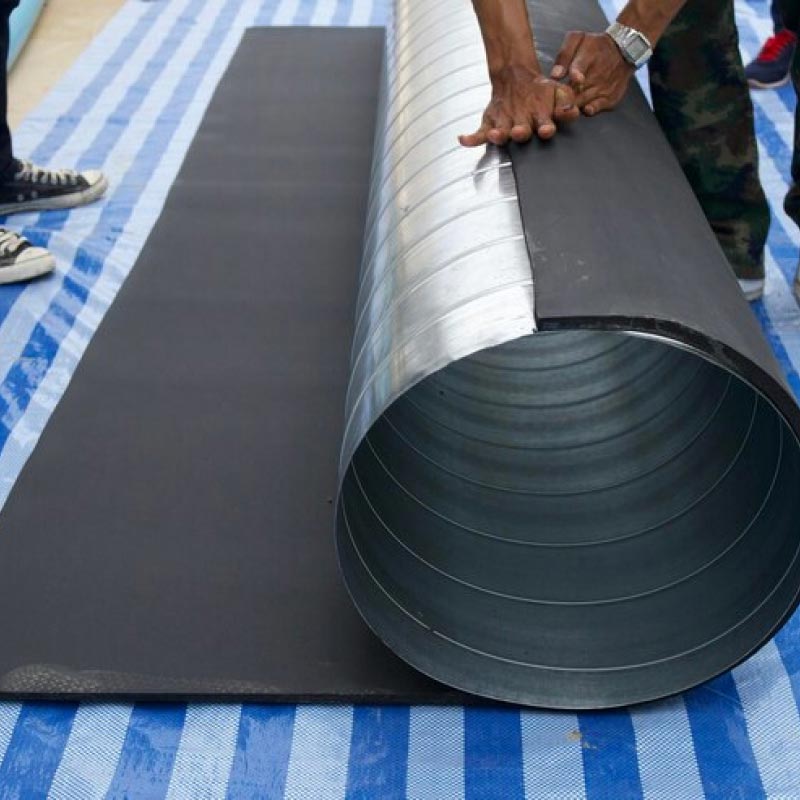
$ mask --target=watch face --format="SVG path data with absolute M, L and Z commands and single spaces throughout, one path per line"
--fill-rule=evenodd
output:
M 637 31 L 617 23 L 612 23 L 606 32 L 617 44 L 622 54 L 627 61 L 638 68 L 648 61 L 652 54 L 652 48 L 646 37 Z
M 632 39 L 629 43 L 628 48 L 631 57 L 635 62 L 639 62 L 640 60 L 648 55 L 650 48 L 641 38 L 637 36 Z

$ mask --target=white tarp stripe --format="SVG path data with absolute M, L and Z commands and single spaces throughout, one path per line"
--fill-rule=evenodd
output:
M 373 8 L 373 4 L 372 0 L 353 0 L 351 13 L 348 24 L 352 26 L 365 26 L 369 24 L 371 19 Z
M 227 794 L 228 781 L 235 752 L 242 707 L 238 705 L 228 705 L 220 706 L 193 704 L 188 706 L 180 741 L 174 763 L 166 800 L 192 800 L 201 797 L 205 800 L 224 800 Z
M 281 0 L 280 4 L 276 10 L 271 24 L 275 26 L 287 26 L 291 25 L 300 6 L 300 0 Z
M 114 776 L 125 739 L 132 710 L 131 705 L 82 704 L 76 713 L 66 746 L 49 791 L 49 797 L 67 800 L 79 800 L 104 797 Z
M 790 681 L 775 641 L 771 641 L 747 661 L 734 670 L 733 674 L 745 717 L 749 736 L 765 792 L 769 798 L 790 797 L 800 790 L 800 720 Z
M 767 318 L 780 339 L 791 365 L 800 375 L 800 308 L 791 288 L 775 261 L 772 249 L 768 247 L 765 254 L 766 264 L 766 281 L 763 302 Z
M 326 26 L 330 25 L 336 12 L 339 0 L 319 0 L 315 5 L 313 14 L 311 16 L 309 23 L 312 26 Z
M 5 755 L 15 727 L 22 708 L 22 704 L 17 702 L 2 702 L 0 705 L 0 761 L 1 763 Z
M 417 800 L 440 800 L 445 797 L 449 800 L 458 800 L 464 796 L 464 710 L 459 707 L 420 707 L 411 707 L 410 714 L 407 777 L 407 797 Z
M 288 771 L 284 796 L 288 800 L 341 800 L 345 797 L 353 719 L 353 706 L 299 706 L 296 713 Z
M 762 43 L 768 38 L 772 36 L 774 32 L 773 22 L 769 13 L 768 5 L 765 5 L 765 14 L 759 14 L 750 2 L 738 0 L 735 5 L 737 20 L 740 21 L 745 20 L 750 23 L 757 34 Z M 746 64 L 752 56 L 745 57 Z
M 677 797 L 688 798 L 702 798 L 704 791 L 698 767 L 689 720 L 683 700 L 679 696 L 650 706 L 637 707 L 631 710 L 630 714 L 635 733 L 640 777 L 644 796 L 649 800 L 672 800 Z
M 585 787 L 582 750 L 583 746 L 578 719 L 574 714 L 549 713 L 521 711 L 521 727 L 524 783 L 526 798 L 543 798 L 556 797 L 560 800 L 585 800 Z

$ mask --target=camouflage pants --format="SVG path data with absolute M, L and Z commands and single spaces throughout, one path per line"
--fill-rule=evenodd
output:
M 795 114 L 795 125 L 792 167 L 792 183 L 785 201 L 785 210 L 795 223 L 800 227 L 800 102 Z M 796 33 L 800 34 L 800 0 L 783 0 L 782 7 L 783 22 L 785 26 Z M 796 94 L 800 99 L 800 48 L 796 48 L 791 70 L 791 75 Z
M 758 278 L 764 276 L 763 253 L 770 221 L 769 208 L 758 176 L 757 153 L 752 104 L 742 65 L 734 16 L 734 0 L 689 0 L 660 40 L 649 66 L 654 112 L 705 214 L 737 276 L 741 278 Z M 800 205 L 800 192 L 795 201 Z

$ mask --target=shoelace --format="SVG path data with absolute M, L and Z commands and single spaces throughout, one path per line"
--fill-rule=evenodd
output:
M 78 173 L 73 170 L 68 169 L 54 170 L 41 168 L 27 161 L 19 161 L 20 169 L 15 175 L 15 180 L 41 184 L 43 183 L 55 186 L 73 186 L 78 184 Z
M 22 236 L 12 231 L 0 229 L 0 256 L 9 256 L 15 254 L 25 242 Z
M 758 62 L 769 62 L 777 60 L 784 52 L 789 47 L 796 45 L 797 37 L 793 33 L 785 29 L 779 31 L 765 42 L 758 56 Z

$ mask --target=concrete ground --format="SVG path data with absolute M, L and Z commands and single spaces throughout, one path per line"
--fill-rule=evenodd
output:
M 57 82 L 98 32 L 126 0 L 48 0 L 35 28 L 9 76 L 9 123 L 13 130 Z

